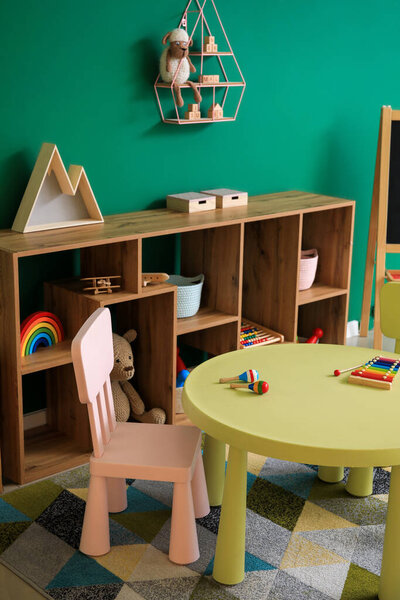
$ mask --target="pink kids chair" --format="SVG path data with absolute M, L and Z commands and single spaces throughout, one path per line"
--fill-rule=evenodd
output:
M 90 459 L 90 482 L 80 544 L 80 549 L 83 553 L 94 556 L 106 554 L 110 549 L 108 512 L 121 512 L 127 507 L 126 478 L 136 478 L 146 480 L 169 481 L 174 483 L 169 554 L 170 561 L 180 564 L 192 563 L 199 558 L 199 552 L 195 518 L 205 516 L 210 511 L 201 452 L 201 431 L 193 426 L 182 426 L 116 422 L 109 376 L 114 364 L 110 311 L 106 308 L 98 308 L 84 324 L 72 341 L 72 357 L 80 402 L 87 404 L 93 445 L 93 453 Z

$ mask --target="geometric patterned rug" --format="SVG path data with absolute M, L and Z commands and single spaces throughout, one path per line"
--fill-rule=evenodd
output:
M 220 508 L 214 507 L 207 517 L 197 520 L 200 560 L 187 566 L 176 566 L 168 560 L 172 484 L 127 480 L 128 508 L 122 513 L 110 515 L 111 549 L 109 554 L 96 558 L 86 556 L 78 550 L 88 482 L 88 467 L 84 466 L 15 490 L 0 497 L 0 560 L 51 598 L 58 600 L 300 600 L 372 600 L 377 598 L 390 474 L 386 469 L 375 469 L 373 495 L 360 499 L 347 495 L 343 483 L 327 484 L 318 480 L 316 466 L 285 462 L 249 454 L 245 567 L 246 575 L 243 582 L 234 586 L 223 586 L 211 579 Z

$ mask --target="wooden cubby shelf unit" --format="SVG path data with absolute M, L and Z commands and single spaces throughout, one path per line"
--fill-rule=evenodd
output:
M 0 300 L 1 440 L 3 476 L 17 483 L 24 483 L 87 462 L 91 447 L 86 407 L 78 402 L 70 350 L 71 341 L 88 316 L 100 306 L 110 306 L 116 333 L 123 333 L 130 328 L 137 328 L 138 336 L 134 343 L 135 367 L 134 385 L 149 407 L 160 406 L 166 410 L 168 423 L 185 420 L 175 415 L 176 339 L 213 355 L 238 349 L 241 317 L 284 334 L 286 341 L 295 341 L 297 335 L 309 336 L 314 326 L 324 329 L 323 343 L 344 343 L 347 317 L 354 213 L 354 201 L 294 191 L 252 197 L 246 206 L 189 214 L 160 209 L 108 216 L 102 224 L 26 234 L 6 230 L 0 231 Z M 53 311 L 62 321 L 66 336 L 65 341 L 28 357 L 20 357 L 20 323 L 26 315 L 21 313 L 20 291 L 25 287 L 19 260 L 38 255 L 44 258 L 68 250 L 79 250 L 79 276 L 75 278 L 44 282 L 44 303 L 35 308 Z M 176 288 L 166 283 L 141 286 L 143 242 L 173 234 L 180 234 L 181 275 L 205 275 L 199 313 L 183 320 L 176 317 Z M 23 432 L 23 376 L 44 371 L 47 421 L 46 426 Z M 298 291 L 300 250 L 318 248 L 319 260 L 315 283 L 309 290 Z M 83 292 L 79 277 L 120 274 L 122 288 L 111 294 L 91 295 Z

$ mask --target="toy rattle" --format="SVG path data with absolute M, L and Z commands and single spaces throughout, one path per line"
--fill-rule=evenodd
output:
M 260 380 L 253 383 L 245 384 L 230 383 L 230 388 L 246 388 L 252 391 L 257 394 L 264 394 L 268 391 L 269 387 L 268 383 L 265 381 Z
M 250 383 L 257 381 L 259 379 L 259 375 L 258 371 L 254 369 L 249 369 L 251 370 L 246 371 L 235 377 L 224 378 L 220 378 L 219 383 L 224 383 L 232 381 L 240 380 L 245 382 Z

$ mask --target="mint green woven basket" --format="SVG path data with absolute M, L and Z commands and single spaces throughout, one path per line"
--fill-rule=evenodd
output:
M 200 305 L 202 288 L 204 281 L 204 274 L 193 277 L 186 277 L 179 275 L 171 275 L 166 283 L 169 283 L 177 286 L 177 318 L 186 318 L 194 315 L 198 312 Z

